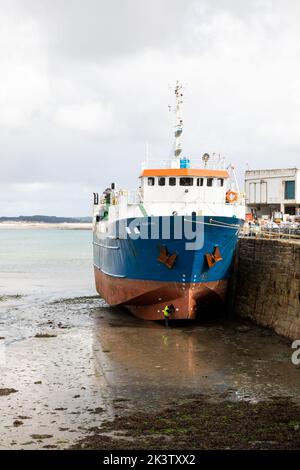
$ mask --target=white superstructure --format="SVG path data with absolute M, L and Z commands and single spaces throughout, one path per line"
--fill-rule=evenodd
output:
M 173 110 L 175 114 L 174 131 L 174 149 L 173 156 L 170 160 L 143 161 L 140 177 L 140 185 L 138 191 L 129 191 L 113 187 L 106 190 L 94 208 L 95 214 L 102 207 L 103 220 L 107 220 L 108 224 L 116 220 L 135 217 L 185 215 L 214 216 L 245 218 L 245 212 L 244 197 L 240 194 L 234 168 L 231 164 L 226 168 L 224 158 L 218 155 L 205 153 L 196 160 L 182 157 L 182 141 L 183 123 L 181 111 L 181 106 L 183 102 L 183 87 L 177 82 L 175 89 L 175 106 Z
M 216 169 L 214 165 L 196 168 L 174 168 L 174 161 L 169 164 L 173 166 L 166 168 L 164 163 L 160 169 L 158 161 L 155 168 L 144 168 L 140 176 L 140 186 L 138 190 L 134 191 L 113 188 L 106 191 L 99 201 L 99 205 L 95 205 L 95 211 L 99 210 L 100 205 L 104 208 L 109 194 L 109 202 L 106 216 L 108 223 L 121 219 L 134 217 L 153 216 L 190 215 L 194 212 L 198 215 L 207 216 L 218 216 L 244 218 L 245 214 L 245 208 L 243 196 L 237 190 L 232 168 L 227 169 L 221 168 Z M 231 202 L 228 197 L 229 191 L 235 196 Z

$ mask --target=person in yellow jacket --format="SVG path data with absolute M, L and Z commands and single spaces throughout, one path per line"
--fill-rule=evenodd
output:
M 165 326 L 168 327 L 169 325 L 169 321 L 170 315 L 174 312 L 175 308 L 174 308 L 173 304 L 169 305 L 166 305 L 163 311 L 165 322 Z

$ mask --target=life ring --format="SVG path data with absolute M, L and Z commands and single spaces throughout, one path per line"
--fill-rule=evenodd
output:
M 228 203 L 232 203 L 237 202 L 238 198 L 238 193 L 234 191 L 229 190 L 229 191 L 226 192 L 226 202 Z

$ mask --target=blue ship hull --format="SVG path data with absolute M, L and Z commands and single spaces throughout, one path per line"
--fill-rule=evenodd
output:
M 219 299 L 224 299 L 237 240 L 239 228 L 244 221 L 233 217 L 199 217 L 174 216 L 170 217 L 143 217 L 135 219 L 120 220 L 111 224 L 105 235 L 94 231 L 94 266 L 97 292 L 111 305 L 126 305 L 136 316 L 153 320 L 163 318 L 162 310 L 166 304 L 173 303 L 175 310 L 173 318 L 194 318 L 201 302 Z

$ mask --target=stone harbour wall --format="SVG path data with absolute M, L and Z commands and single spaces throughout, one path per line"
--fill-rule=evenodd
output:
M 233 310 L 234 314 L 251 319 L 261 325 L 269 327 L 279 334 L 291 339 L 300 339 L 300 243 L 297 241 L 249 238 L 241 238 L 238 244 L 233 277 L 234 291 L 234 297 Z

